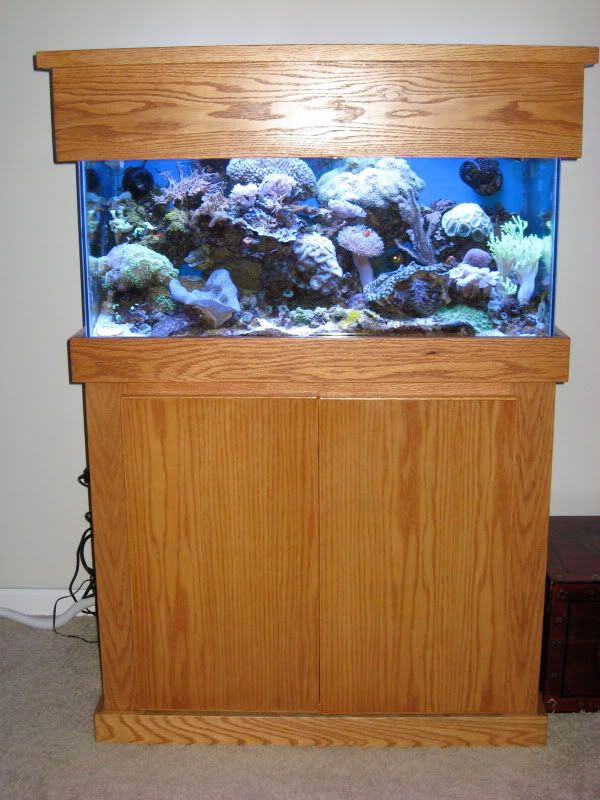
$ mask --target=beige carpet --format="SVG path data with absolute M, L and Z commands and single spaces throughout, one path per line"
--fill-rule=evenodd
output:
M 260 800 L 282 799 L 289 800 L 389 800 L 521 800 L 600 800 L 600 714 L 554 715 L 550 720 L 548 748 L 381 750 L 256 747 L 152 746 L 95 744 L 92 731 L 92 715 L 99 693 L 99 672 L 96 646 L 73 639 L 66 639 L 0 619 L 0 800 L 223 800 L 233 798 Z M 93 619 L 79 618 L 66 627 L 69 632 L 94 636 Z

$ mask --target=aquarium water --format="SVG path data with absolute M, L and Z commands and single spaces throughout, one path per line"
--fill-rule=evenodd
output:
M 259 336 L 266 337 L 369 336 L 547 336 L 553 333 L 555 258 L 559 161 L 552 159 L 432 158 L 347 158 L 303 159 L 291 157 L 212 160 L 85 161 L 78 165 L 85 326 L 90 337 L 188 337 Z

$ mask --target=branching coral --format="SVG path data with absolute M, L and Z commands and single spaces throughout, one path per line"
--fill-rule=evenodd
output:
M 520 282 L 517 296 L 518 301 L 522 306 L 528 303 L 534 291 L 539 262 L 544 252 L 544 242 L 540 237 L 533 235 L 524 235 L 529 223 L 517 215 L 501 225 L 500 236 L 491 235 L 489 241 L 489 248 L 495 260 L 500 276 L 509 281 L 512 275 Z
M 171 173 L 161 173 L 162 177 L 166 178 L 168 185 L 161 190 L 155 197 L 156 202 L 162 204 L 172 203 L 177 206 L 186 207 L 192 205 L 194 200 L 204 193 L 217 191 L 222 186 L 222 178 L 217 174 L 202 170 L 193 169 L 186 175 L 183 165 L 178 163 L 178 178 L 173 178 Z
M 431 240 L 431 229 L 426 232 L 422 213 L 414 191 L 411 187 L 405 197 L 400 197 L 397 203 L 399 211 L 402 217 L 409 226 L 409 234 L 412 244 L 412 249 L 399 240 L 395 242 L 398 248 L 409 256 L 413 260 L 423 265 L 433 265 L 436 261 L 436 255 Z

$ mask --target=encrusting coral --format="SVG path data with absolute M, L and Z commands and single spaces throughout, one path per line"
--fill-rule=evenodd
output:
M 296 181 L 296 197 L 301 198 L 313 197 L 316 193 L 317 182 L 314 173 L 310 167 L 304 160 L 297 158 L 231 158 L 225 171 L 232 182 L 243 184 L 254 183 L 258 185 L 269 175 L 277 174 L 289 176 Z
M 98 271 L 102 276 L 102 284 L 105 289 L 119 292 L 136 291 L 144 290 L 152 286 L 167 286 L 172 279 L 177 277 L 178 272 L 167 257 L 140 244 L 121 244 L 116 246 L 104 257 L 98 259 Z
M 367 301 L 379 311 L 393 317 L 411 316 L 416 317 L 428 317 L 450 302 L 448 291 L 448 271 L 443 265 L 421 265 L 413 263 L 401 267 L 394 271 L 381 274 L 364 288 L 364 294 Z
M 436 313 L 435 318 L 445 322 L 461 322 L 466 323 L 472 326 L 476 335 L 487 335 L 494 330 L 494 325 L 485 311 L 466 305 L 445 306 Z
M 296 258 L 298 271 L 301 275 L 300 288 L 309 288 L 314 292 L 325 294 L 332 294 L 337 288 L 343 273 L 338 263 L 334 244 L 327 238 L 318 234 L 301 234 L 296 239 L 293 246 L 293 251 Z
M 397 203 L 411 191 L 416 195 L 424 188 L 425 184 L 413 171 L 404 159 L 396 158 L 383 158 L 371 163 L 368 159 L 364 167 L 362 161 L 347 160 L 343 166 L 323 174 L 317 184 L 319 202 L 325 206 L 333 200 L 343 200 L 357 205 L 364 209 L 375 208 L 385 208 Z
M 354 265 L 358 273 L 363 288 L 373 280 L 373 269 L 368 259 L 382 255 L 384 248 L 384 244 L 380 236 L 373 230 L 363 225 L 353 225 L 343 228 L 338 235 L 338 242 L 341 247 L 352 253 Z
M 341 220 L 346 220 L 366 217 L 366 212 L 361 206 L 346 200 L 332 199 L 328 201 L 327 206 L 333 216 Z

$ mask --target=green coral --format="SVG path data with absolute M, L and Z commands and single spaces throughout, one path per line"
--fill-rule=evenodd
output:
M 153 286 L 167 286 L 172 279 L 177 277 L 178 273 L 167 257 L 139 244 L 122 244 L 115 247 L 109 252 L 107 256 L 100 259 L 103 263 L 103 285 L 105 289 L 122 292 L 143 290 Z
M 186 212 L 180 209 L 173 209 L 166 213 L 163 219 L 168 231 L 173 233 L 180 232 L 189 232 L 188 215 Z
M 481 335 L 496 329 L 486 312 L 470 306 L 458 304 L 460 305 L 448 306 L 441 309 L 436 313 L 435 318 L 441 322 L 448 323 L 460 322 L 470 324 L 474 329 L 477 335 Z
M 156 296 L 155 303 L 160 312 L 167 314 L 174 314 L 176 307 L 175 303 L 170 296 L 163 294 Z
M 500 275 L 504 278 L 514 277 L 519 281 L 518 300 L 521 305 L 528 303 L 533 294 L 539 261 L 546 249 L 543 241 L 540 237 L 533 235 L 524 235 L 529 223 L 516 214 L 508 221 L 502 224 L 500 229 L 501 235 L 497 238 L 493 233 L 488 241 L 489 248 L 495 260 Z
M 293 324 L 297 326 L 308 326 L 312 322 L 314 315 L 314 310 L 301 308 L 295 308 L 290 313 L 290 318 Z

